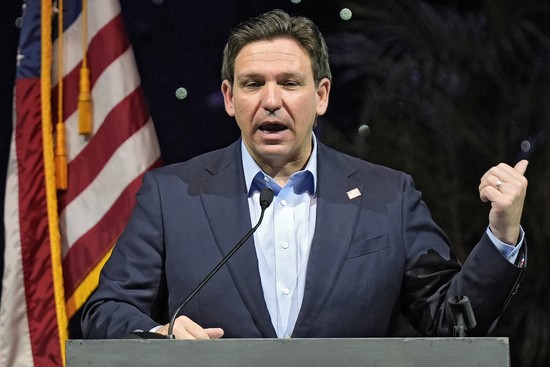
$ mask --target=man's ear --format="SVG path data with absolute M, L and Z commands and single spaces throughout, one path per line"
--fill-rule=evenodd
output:
M 221 89 L 224 99 L 225 110 L 229 116 L 235 116 L 235 112 L 233 98 L 232 87 L 230 83 L 226 78 L 222 83 L 221 85 Z
M 328 107 L 329 97 L 331 85 L 331 81 L 327 78 L 323 78 L 318 84 L 316 90 L 318 100 L 317 103 L 317 109 L 316 111 L 318 116 L 323 115 L 326 111 Z

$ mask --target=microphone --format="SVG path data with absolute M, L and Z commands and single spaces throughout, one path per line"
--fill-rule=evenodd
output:
M 454 296 L 450 297 L 447 301 L 450 309 L 452 318 L 454 323 L 453 332 L 455 337 L 466 337 L 466 331 L 475 327 L 477 324 L 470 301 L 468 297 L 464 295 L 461 296 Z
M 263 219 L 265 210 L 267 209 L 272 202 L 274 197 L 274 192 L 270 189 L 266 187 L 261 191 L 259 201 L 261 209 L 260 217 L 256 225 L 233 247 L 229 253 L 222 258 L 222 259 L 213 269 L 196 287 L 187 297 L 174 312 L 169 324 L 167 339 L 175 339 L 173 332 L 174 324 L 179 312 L 202 288 L 220 269 L 242 246 L 253 234 L 261 224 Z

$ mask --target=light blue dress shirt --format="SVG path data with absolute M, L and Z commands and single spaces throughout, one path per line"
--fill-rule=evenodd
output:
M 294 328 L 303 299 L 307 264 L 315 227 L 317 202 L 315 194 L 317 170 L 317 146 L 314 138 L 313 151 L 305 168 L 291 176 L 285 186 L 281 187 L 268 175 L 264 173 L 242 144 L 242 159 L 246 184 L 249 189 L 249 208 L 252 223 L 256 223 L 260 217 L 259 195 L 261 190 L 267 186 L 273 190 L 275 194 L 273 202 L 266 210 L 262 224 L 254 235 L 258 264 L 265 301 L 274 327 L 279 338 L 289 338 Z
M 520 238 L 518 242 L 519 245 L 515 246 L 509 245 L 497 239 L 491 231 L 489 226 L 486 231 L 489 237 L 494 244 L 501 253 L 509 262 L 514 264 L 517 263 L 517 258 L 523 245 L 524 237 L 524 233 L 523 228 L 520 227 Z M 525 259 L 520 259 L 520 265 L 523 267 Z

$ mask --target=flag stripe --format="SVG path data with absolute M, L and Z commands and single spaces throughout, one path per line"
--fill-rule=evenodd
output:
M 16 139 L 21 141 L 26 135 L 19 125 L 12 137 L 6 184 L 6 192 L 12 195 L 5 195 L 5 203 L 4 222 L 6 231 L 4 256 L 5 262 L 2 287 L 3 296 L 0 311 L 0 330 L 10 331 L 1 334 L 0 366 L 32 366 L 33 359 L 27 310 L 27 299 L 28 289 L 23 286 L 25 279 L 25 274 L 23 270 L 22 250 L 22 233 L 20 229 L 20 218 L 26 218 L 20 213 L 19 200 L 23 189 L 20 184 L 19 171 L 29 169 L 25 167 L 18 167 L 20 161 L 16 148 Z M 25 121 L 31 126 L 40 120 L 40 110 L 35 107 L 40 105 L 40 91 L 39 78 L 22 78 L 16 81 L 15 92 L 16 105 L 19 105 L 18 114 L 20 121 Z M 19 147 L 19 154 L 25 154 Z
M 103 1 L 88 1 L 88 43 L 91 43 L 97 33 L 101 31 L 104 27 L 116 17 L 121 15 L 118 0 Z M 63 35 L 63 43 L 68 46 L 64 48 L 64 61 L 63 63 L 65 71 L 71 71 L 79 66 L 82 60 L 82 25 L 81 14 L 69 25 L 65 25 L 67 28 Z M 53 54 L 52 81 L 58 81 L 57 59 L 57 55 Z M 71 8 L 75 6 L 80 9 L 81 5 L 81 1 L 71 1 L 65 0 L 65 9 Z M 114 38 L 118 38 L 119 34 L 115 33 L 111 33 L 110 38 L 104 39 L 108 44 L 110 41 L 117 42 Z M 57 45 L 58 39 L 54 43 L 53 49 L 57 51 Z M 121 34 L 126 39 L 124 29 Z M 77 46 L 72 48 L 70 45 Z
M 139 89 L 136 89 L 110 112 L 101 127 L 95 134 L 95 139 L 83 148 L 82 152 L 70 162 L 68 171 L 69 175 L 70 188 L 59 197 L 59 205 L 60 211 L 63 211 L 69 202 L 75 199 L 99 173 L 103 167 L 120 145 L 146 123 L 148 119 L 148 113 Z M 136 124 L 119 124 L 126 116 L 132 116 Z
M 152 166 L 160 164 L 160 152 L 154 128 L 143 95 L 132 49 L 126 36 L 118 1 L 109 1 L 112 8 L 106 11 L 94 2 L 89 2 L 88 32 L 91 36 L 87 54 L 91 75 L 93 110 L 93 138 L 88 140 L 77 134 L 78 124 L 77 103 L 75 95 L 64 102 L 64 111 L 69 163 L 69 189 L 60 198 L 60 219 L 63 236 L 65 288 L 72 314 L 75 307 L 80 307 L 91 291 L 91 279 L 97 279 L 97 265 L 111 247 L 127 222 L 143 173 Z M 64 78 L 64 86 L 76 85 L 78 79 L 74 70 L 79 68 L 82 55 L 67 63 L 74 66 Z M 79 37 L 81 33 L 81 22 L 77 21 L 68 29 L 67 36 L 71 38 Z M 78 289 L 78 296 L 73 296 Z
M 114 243 L 109 246 L 110 250 L 103 256 L 98 263 L 84 278 L 67 299 L 67 314 L 69 318 L 72 318 L 78 310 L 82 307 L 89 296 L 97 286 L 101 269 L 109 258 L 114 245 Z
M 97 81 L 106 69 L 130 48 L 128 37 L 112 37 L 112 35 L 124 31 L 124 26 L 122 16 L 118 15 L 107 24 L 104 29 L 99 30 L 93 37 L 88 48 L 88 65 L 91 70 L 90 81 L 92 89 Z M 82 63 L 82 49 L 73 48 L 71 53 L 77 54 L 70 58 L 79 57 L 80 62 L 76 63 L 72 68 L 66 67 L 67 72 L 64 76 L 63 81 L 64 91 L 79 91 L 80 70 Z M 78 99 L 78 93 L 64 93 L 63 98 L 63 119 L 66 119 L 77 111 Z M 55 85 L 52 94 L 52 105 L 54 108 L 53 115 L 57 116 L 58 85 Z M 81 35 L 81 30 L 78 28 L 78 35 Z M 133 61 L 133 53 L 131 56 Z
M 134 91 L 139 88 L 139 94 L 143 93 L 140 87 L 139 77 L 135 69 L 131 67 L 134 64 L 132 48 L 110 65 L 101 76 L 92 91 L 94 102 L 94 132 L 98 131 L 104 123 L 112 109 Z M 100 144 L 93 139 L 89 140 L 78 134 L 78 115 L 76 112 L 65 121 L 67 134 L 68 160 L 71 161 L 89 144 Z M 127 116 L 123 120 L 112 122 L 118 124 L 123 123 L 128 125 L 130 120 L 132 125 L 137 122 L 142 123 L 143 117 L 136 116 L 133 111 L 132 114 Z M 120 79 L 120 75 L 124 75 L 124 80 L 119 80 L 116 84 L 112 81 Z M 145 117 L 149 117 L 148 113 Z
M 82 136 L 78 134 L 78 117 L 76 113 L 66 122 L 69 168 L 69 173 L 71 185 L 65 193 L 60 197 L 60 210 L 64 209 L 67 203 L 75 198 L 83 189 L 87 179 L 89 183 L 98 173 L 98 169 L 93 169 L 90 165 L 98 166 L 106 163 L 109 154 L 113 153 L 117 145 L 121 144 L 147 122 L 149 115 L 137 75 L 130 75 L 124 83 L 117 83 L 107 90 L 107 82 L 124 70 L 126 60 L 131 60 L 133 53 L 127 53 L 110 68 L 105 72 L 93 91 L 93 95 L 98 97 L 95 101 L 94 122 L 95 138 L 89 141 Z M 132 124 L 120 123 L 131 118 Z M 72 178 L 78 180 L 73 182 Z
M 102 219 L 92 228 L 82 236 L 78 240 L 64 258 L 65 280 L 65 285 L 68 298 L 72 296 L 77 287 L 111 248 L 112 233 L 121 233 L 126 224 L 117 218 L 129 216 L 134 204 L 134 195 L 141 185 L 142 174 L 133 181 L 107 211 Z M 90 264 L 90 259 L 97 260 Z M 96 246 L 89 246 L 92 242 Z
M 150 141 L 150 137 L 154 132 L 154 127 L 151 121 L 141 129 L 123 144 L 119 148 L 104 167 L 100 173 L 81 194 L 68 204 L 61 214 L 61 220 L 62 228 L 65 234 L 65 243 L 69 248 L 80 237 L 98 222 L 109 207 L 123 191 L 126 186 L 155 162 L 160 153 L 157 146 Z M 67 220 L 71 220 L 71 226 L 66 226 Z
M 18 171 L 19 225 L 21 240 L 21 250 L 26 298 L 26 308 L 29 328 L 30 338 L 35 364 L 39 364 L 42 358 L 52 358 L 61 364 L 60 355 L 52 267 L 50 256 L 50 244 L 46 192 L 44 188 L 45 178 L 42 150 L 31 149 L 35 147 L 42 147 L 42 128 L 40 110 L 40 83 L 38 78 L 31 87 L 33 91 L 25 91 L 21 97 L 26 99 L 20 101 L 18 92 L 22 83 L 16 85 L 16 104 L 20 106 L 17 122 L 17 132 L 15 144 L 18 163 Z M 49 338 L 43 338 L 42 335 L 49 335 Z

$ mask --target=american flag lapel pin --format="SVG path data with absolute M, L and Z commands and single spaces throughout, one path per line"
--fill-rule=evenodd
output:
M 347 195 L 350 200 L 354 199 L 362 195 L 359 189 L 358 188 L 354 188 L 354 189 L 347 191 Z

